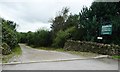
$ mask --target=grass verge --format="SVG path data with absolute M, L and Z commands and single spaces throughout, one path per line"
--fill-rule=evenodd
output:
M 21 50 L 20 46 L 18 46 L 13 49 L 11 54 L 7 55 L 2 55 L 2 63 L 7 63 L 9 60 L 10 59 L 14 56 L 18 56 L 22 54 L 22 50 Z
M 120 56 L 116 55 L 111 57 L 114 59 L 120 59 Z
M 35 49 L 47 50 L 52 51 L 60 51 L 64 52 L 66 51 L 62 48 L 58 48 L 46 47 L 36 47 Z

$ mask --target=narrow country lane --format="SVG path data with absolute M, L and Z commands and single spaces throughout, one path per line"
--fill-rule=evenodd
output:
M 85 57 L 70 54 L 69 53 L 61 52 L 53 51 L 41 50 L 35 49 L 25 45 L 26 44 L 19 44 L 22 50 L 22 55 L 18 58 L 13 58 L 15 59 L 11 61 L 20 62 L 25 62 L 38 61 L 51 60 L 56 60 L 69 59 L 73 59 L 77 58 L 82 59 Z
M 85 58 L 80 56 L 69 54 L 70 53 L 61 52 L 53 51 L 39 50 L 31 48 L 23 44 L 20 44 L 20 48 L 21 47 L 23 52 L 19 59 L 16 60 L 22 62 L 23 62 L 39 61 L 34 63 L 25 63 L 15 64 L 3 65 L 3 70 L 118 70 L 118 61 L 116 60 L 106 58 L 94 59 L 82 59 Z M 68 61 L 57 61 L 43 62 L 39 62 L 40 61 L 49 60 L 61 60 L 64 59 L 68 59 Z M 75 59 L 73 58 L 78 58 L 81 60 L 70 60 L 69 62 L 69 59 Z

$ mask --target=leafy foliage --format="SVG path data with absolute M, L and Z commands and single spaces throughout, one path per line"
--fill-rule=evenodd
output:
M 0 34 L 0 40 L 3 40 L 1 41 L 0 42 L 1 42 L 0 45 L 2 49 L 2 53 L 3 55 L 7 55 L 11 53 L 11 52 L 18 44 L 17 34 L 16 29 L 17 24 L 12 21 L 6 20 L 5 20 L 2 18 L 0 18 L 0 28 L 1 26 L 0 31 L 1 31 Z
M 20 42 L 23 43 L 27 43 L 29 45 L 34 45 L 36 47 L 42 46 L 40 47 L 44 46 L 47 47 L 45 46 L 50 46 L 50 45 L 52 42 L 51 37 L 51 33 L 49 31 L 42 29 L 40 29 L 35 32 L 32 32 L 30 31 L 26 33 L 19 33 L 20 37 Z
M 34 42 L 36 46 L 49 46 L 51 42 L 51 36 L 49 31 L 45 30 L 43 30 L 39 29 L 39 31 L 38 29 L 36 33 L 35 31 L 35 35 L 34 38 L 35 42 Z
M 8 47 L 9 45 L 11 49 L 15 47 L 18 43 L 16 31 L 16 24 L 11 21 L 2 20 L 2 41 L 3 43 L 7 43 L 8 45 Z
M 75 31 L 75 27 L 70 27 L 72 28 L 69 28 L 66 30 L 65 31 L 61 30 L 58 32 L 56 37 L 53 42 L 53 45 L 51 46 L 58 47 L 63 47 L 64 45 L 64 44 L 68 38 L 71 38 L 71 34 Z
M 57 39 L 59 43 L 58 44 L 62 42 L 60 40 L 62 39 L 64 43 L 64 39 L 60 38 L 61 36 L 62 33 L 63 35 L 62 37 L 67 36 L 67 34 L 63 32 L 68 29 L 69 29 L 69 28 L 74 26 L 75 28 L 75 29 L 74 33 L 71 34 L 71 38 L 67 38 L 67 39 L 78 40 L 85 41 L 89 41 L 98 42 L 97 38 L 98 36 L 102 36 L 104 38 L 102 42 L 105 43 L 109 43 L 120 44 L 120 37 L 119 39 L 120 34 L 119 31 L 120 23 L 119 18 L 120 20 L 120 6 L 119 2 L 93 2 L 91 6 L 89 7 L 91 8 L 83 7 L 83 8 L 79 14 L 71 15 L 73 14 L 67 15 L 67 16 L 66 20 L 60 20 L 60 19 L 65 17 L 63 15 L 57 16 L 53 19 L 52 25 L 51 29 L 52 27 L 53 34 L 55 34 L 53 38 L 53 41 L 54 39 L 56 43 Z M 110 22 L 112 25 L 113 26 L 112 31 L 112 35 L 100 35 L 101 29 L 101 25 L 105 22 Z M 54 29 L 59 29 L 57 30 Z M 59 27 L 60 26 L 62 27 Z
M 10 48 L 6 43 L 2 43 L 2 54 L 5 55 L 6 55 L 11 53 L 11 49 Z
M 103 38 L 102 42 L 105 43 L 109 43 L 120 44 L 120 11 L 120 6 L 119 2 L 93 2 L 91 6 L 89 8 L 87 7 L 83 7 L 79 14 L 74 14 L 70 13 L 69 15 L 69 8 L 65 7 L 60 11 L 59 11 L 58 15 L 53 18 L 50 22 L 52 23 L 51 27 L 51 31 L 41 30 L 35 31 L 37 32 L 20 33 L 20 42 L 27 43 L 28 45 L 43 46 L 51 46 L 51 45 L 55 47 L 63 47 L 65 42 L 69 39 L 74 40 L 87 41 L 98 42 L 97 38 L 98 36 L 102 36 Z M 112 25 L 113 26 L 112 31 L 112 35 L 101 35 L 101 25 L 105 22 L 110 22 Z

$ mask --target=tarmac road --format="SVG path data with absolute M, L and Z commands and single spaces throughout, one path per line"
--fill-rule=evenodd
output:
M 114 60 L 108 59 L 91 59 L 89 60 L 81 60 L 67 61 L 54 62 L 50 62 L 36 63 L 21 64 L 13 65 L 3 65 L 3 70 L 118 70 L 118 62 Z
M 19 44 L 22 50 L 22 55 L 18 58 L 13 58 L 9 61 L 12 62 L 24 62 L 37 61 L 50 60 L 57 60 L 68 59 L 78 58 L 82 59 L 86 57 L 84 57 L 75 55 L 65 52 L 52 51 L 42 50 L 35 49 L 25 45 L 26 44 Z
M 15 60 L 19 62 L 28 62 L 30 63 L 16 64 L 3 65 L 3 70 L 118 70 L 118 61 L 116 60 L 106 58 L 96 59 L 83 59 L 84 57 L 79 56 L 70 54 L 68 53 L 63 52 L 51 51 L 41 50 L 33 49 L 23 44 L 20 44 L 20 48 L 21 47 L 23 52 L 21 56 L 17 59 Z M 69 59 L 73 59 L 74 58 L 79 58 L 79 60 L 70 60 L 69 62 Z M 52 60 L 48 62 L 40 62 L 39 61 L 43 61 L 46 60 Z M 68 59 L 68 61 L 60 61 L 58 60 L 63 60 L 61 59 Z M 39 62 L 33 63 L 32 63 L 29 61 L 37 61 Z M 57 60 L 59 61 L 54 61 Z

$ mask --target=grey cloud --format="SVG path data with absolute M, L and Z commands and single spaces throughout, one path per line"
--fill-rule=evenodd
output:
M 3 0 L 4 2 L 1 2 L 0 3 L 0 15 L 1 15 L 5 18 L 12 20 L 13 20 L 19 24 L 21 29 L 25 27 L 22 26 L 24 26 L 23 24 L 30 25 L 27 27 L 31 27 L 37 23 L 37 24 L 39 23 L 43 26 L 44 23 L 46 27 L 47 26 L 46 24 L 48 24 L 49 27 L 50 25 L 49 26 L 48 20 L 52 18 L 56 15 L 56 12 L 60 11 L 63 7 L 68 6 L 66 7 L 70 7 L 70 12 L 75 13 L 81 12 L 79 11 L 82 9 L 83 5 L 85 5 L 89 7 L 91 4 L 93 0 L 88 0 L 90 1 L 86 0 L 18 0 L 22 2 L 18 2 L 15 0 L 12 1 L 15 1 L 16 2 L 10 2 L 11 1 L 13 0 Z M 39 1 L 37 2 L 32 2 L 34 1 Z M 4 1 L 8 1 L 8 2 L 6 2 Z M 35 28 L 37 28 L 36 26 Z

